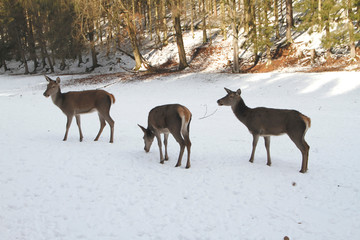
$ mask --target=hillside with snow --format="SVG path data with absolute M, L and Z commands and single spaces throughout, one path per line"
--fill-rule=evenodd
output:
M 80 143 L 76 124 L 74 120 L 67 141 L 62 141 L 65 130 L 66 117 L 49 99 L 42 96 L 47 84 L 43 76 L 0 75 L 0 153 L 0 239 L 39 240 L 158 239 L 285 239 L 296 239 L 319 240 L 357 239 L 360 235 L 360 172 L 358 139 L 360 108 L 360 72 L 235 74 L 200 72 L 186 72 L 160 76 L 144 76 L 125 74 L 114 75 L 109 78 L 97 76 L 97 81 L 80 80 L 85 76 L 73 75 L 61 76 L 62 92 L 101 88 L 115 95 L 116 101 L 109 112 L 115 121 L 115 138 L 113 144 L 108 143 L 110 131 L 107 125 L 98 143 L 93 141 L 99 127 L 98 116 L 94 113 L 81 116 L 84 141 Z M 300 174 L 301 154 L 287 136 L 271 137 L 272 167 L 266 166 L 266 152 L 261 140 L 258 145 L 254 163 L 249 163 L 252 138 L 245 126 L 237 120 L 229 107 L 219 106 L 215 102 L 226 94 L 223 87 L 234 90 L 241 88 L 243 98 L 249 107 L 261 106 L 296 109 L 310 117 L 313 122 L 305 137 L 310 146 L 309 171 L 305 174 Z M 191 169 L 175 168 L 179 148 L 173 137 L 169 137 L 169 161 L 159 165 L 159 152 L 155 143 L 147 155 L 143 149 L 143 133 L 136 124 L 146 125 L 148 112 L 155 106 L 168 103 L 180 103 L 188 107 L 193 115 L 190 130 L 190 137 L 192 142 Z
M 343 48 L 335 49 L 327 58 L 326 51 L 322 46 L 321 41 L 322 33 L 309 33 L 309 31 L 298 33 L 293 33 L 294 43 L 290 45 L 283 45 L 280 40 L 277 48 L 273 48 L 271 52 L 273 60 L 269 63 L 264 53 L 259 52 L 260 60 L 254 66 L 254 57 L 250 47 L 240 47 L 240 67 L 242 73 L 283 72 L 313 72 L 336 71 L 360 71 L 360 51 L 357 47 L 357 55 L 354 59 L 349 57 L 349 52 L 347 48 Z M 183 31 L 183 37 L 186 55 L 189 66 L 184 72 L 196 72 L 231 73 L 232 69 L 233 54 L 232 35 L 231 31 L 228 32 L 226 40 L 220 33 L 220 29 L 213 29 L 208 32 L 210 40 L 204 44 L 201 30 L 195 31 L 193 36 L 189 31 Z M 97 46 L 99 67 L 91 71 L 92 65 L 90 52 L 84 52 L 84 63 L 78 64 L 77 60 L 73 59 L 66 59 L 66 69 L 60 70 L 60 64 L 55 65 L 55 74 L 101 74 L 108 73 L 113 74 L 131 72 L 135 65 L 134 60 L 128 55 L 132 55 L 132 50 L 130 44 L 124 44 L 121 51 L 117 50 L 106 55 L 106 50 L 101 45 Z M 169 44 L 160 48 L 153 46 L 153 44 L 148 38 L 143 39 L 142 55 L 150 65 L 160 70 L 169 69 L 175 70 L 179 62 L 177 46 L 174 37 L 170 37 Z M 11 70 L 4 72 L 4 68 L 0 68 L 0 74 L 24 74 L 24 66 L 21 62 L 15 61 L 9 61 L 6 66 Z M 242 46 L 246 40 L 245 34 L 239 34 L 239 45 Z M 49 69 L 41 69 L 37 74 L 50 74 Z M 32 62 L 29 61 L 29 68 L 33 70 Z M 140 71 L 148 71 L 144 66 Z

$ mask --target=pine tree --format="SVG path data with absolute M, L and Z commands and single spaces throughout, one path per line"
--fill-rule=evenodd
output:
M 295 4 L 294 8 L 295 8 L 297 12 L 301 12 L 300 19 L 299 17 L 300 23 L 300 24 L 297 29 L 299 31 L 304 31 L 309 30 L 310 34 L 314 31 L 321 31 L 322 26 L 322 22 L 318 20 L 321 19 L 321 15 L 319 13 L 319 1 L 321 4 L 321 1 L 315 0 L 303 0 L 305 1 L 300 1 Z

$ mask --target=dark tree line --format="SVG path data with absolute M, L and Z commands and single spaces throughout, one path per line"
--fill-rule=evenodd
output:
M 271 49 L 280 44 L 293 43 L 293 33 L 307 30 L 325 32 L 322 42 L 324 48 L 330 50 L 337 46 L 347 46 L 354 58 L 356 44 L 359 40 L 360 14 L 360 0 L 136 0 L 0 0 L 0 67 L 7 69 L 6 62 L 14 59 L 24 64 L 25 73 L 35 72 L 40 70 L 53 72 L 56 65 L 62 70 L 66 68 L 66 59 L 77 59 L 79 64 L 83 63 L 82 55 L 85 51 L 91 53 L 92 68 L 99 66 L 97 59 L 97 52 L 99 48 L 109 54 L 120 49 L 125 42 L 130 44 L 132 51 L 131 55 L 135 61 L 135 70 L 139 70 L 142 65 L 152 68 L 141 55 L 141 49 L 145 37 L 150 38 L 153 48 L 158 48 L 168 44 L 170 37 L 176 40 L 179 54 L 179 69 L 185 69 L 188 65 L 182 37 L 183 31 L 189 31 L 193 33 L 195 29 L 203 29 L 203 42 L 207 43 L 211 39 L 210 35 L 213 29 L 221 29 L 222 37 L 227 38 L 229 34 L 233 39 L 234 56 L 233 61 L 233 72 L 239 72 L 239 48 L 249 49 L 253 52 L 255 62 L 262 56 L 266 56 L 267 61 L 271 62 Z M 247 40 L 239 47 L 239 36 L 245 36 Z

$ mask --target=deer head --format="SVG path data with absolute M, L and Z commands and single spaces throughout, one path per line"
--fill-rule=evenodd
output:
M 60 79 L 58 76 L 55 81 L 50 78 L 47 76 L 45 76 L 45 77 L 48 82 L 47 88 L 43 94 L 46 97 L 48 97 L 58 92 L 60 88 Z
M 224 97 L 218 100 L 218 105 L 223 106 L 221 105 L 228 106 L 232 106 L 241 100 L 241 90 L 239 89 L 235 92 L 230 90 L 226 88 L 224 88 L 227 93 L 228 94 Z
M 155 136 L 153 132 L 151 130 L 147 129 L 142 126 L 138 124 L 138 125 L 143 132 L 144 134 L 144 138 L 143 136 L 144 142 L 144 146 L 145 144 L 144 148 L 145 152 L 149 152 Z

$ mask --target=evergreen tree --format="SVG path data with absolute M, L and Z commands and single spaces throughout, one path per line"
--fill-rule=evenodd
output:
M 318 6 L 319 6 L 318 1 L 319 0 L 306 0 L 302 1 L 298 1 L 295 5 L 294 7 L 296 11 L 301 13 L 300 18 L 299 16 L 300 24 L 297 29 L 299 30 L 297 31 L 303 31 L 310 30 L 310 34 L 314 31 L 321 31 L 322 26 L 321 28 L 322 23 L 319 21 L 319 17 L 321 19 Z

